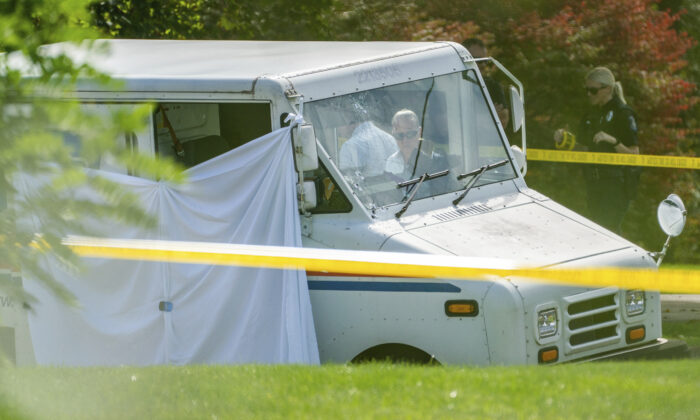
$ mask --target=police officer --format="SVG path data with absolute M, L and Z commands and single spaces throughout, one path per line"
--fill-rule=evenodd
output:
M 593 110 L 583 118 L 576 136 L 561 129 L 557 130 L 554 135 L 555 145 L 558 149 L 576 150 L 586 150 L 594 152 L 639 154 L 637 134 L 638 130 L 634 112 L 626 103 L 620 82 L 616 82 L 613 73 L 606 67 L 596 67 L 586 75 L 584 86 Z M 639 173 L 638 168 L 609 165 L 587 165 L 584 173 L 586 178 L 588 206 L 592 219 L 611 230 L 620 233 L 622 221 L 631 201 L 635 194 Z

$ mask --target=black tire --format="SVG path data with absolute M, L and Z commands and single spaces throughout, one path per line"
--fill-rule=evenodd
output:
M 385 362 L 399 364 L 439 365 L 441 364 L 431 355 L 415 347 L 398 343 L 386 343 L 367 349 L 352 359 L 351 363 Z

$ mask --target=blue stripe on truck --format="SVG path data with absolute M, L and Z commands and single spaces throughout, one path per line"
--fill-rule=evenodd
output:
M 428 292 L 457 293 L 462 292 L 460 288 L 448 283 L 389 282 L 365 281 L 336 281 L 308 280 L 308 286 L 309 290 L 355 291 L 392 292 Z

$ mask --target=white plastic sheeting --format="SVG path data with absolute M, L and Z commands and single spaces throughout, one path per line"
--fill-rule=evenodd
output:
M 320 363 L 305 273 L 299 271 L 94 259 L 85 259 L 87 270 L 79 274 L 69 273 L 56 264 L 49 264 L 52 275 L 76 295 L 81 307 L 77 309 L 69 308 L 32 279 L 26 279 L 25 286 L 39 301 L 30 320 L 31 334 L 38 363 L 56 365 L 134 365 L 212 363 Z M 188 170 L 188 183 L 180 186 L 112 173 L 99 173 L 139 195 L 148 212 L 158 217 L 159 229 L 152 231 L 115 225 L 103 227 L 101 233 L 104 237 L 133 238 L 290 246 L 301 246 L 293 161 L 289 128 L 283 128 Z

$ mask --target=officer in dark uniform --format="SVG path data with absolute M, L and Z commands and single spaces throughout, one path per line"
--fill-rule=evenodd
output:
M 620 82 L 616 82 L 611 71 L 604 67 L 598 67 L 587 73 L 585 87 L 590 103 L 594 106 L 594 110 L 583 118 L 576 137 L 561 129 L 555 133 L 556 148 L 570 150 L 574 149 L 605 153 L 622 153 L 639 154 L 637 134 L 638 130 L 634 111 L 626 104 Z M 620 233 L 622 221 L 636 190 L 639 173 L 638 168 L 609 165 L 587 165 L 584 171 L 586 178 L 588 207 L 593 220 L 613 231 Z

